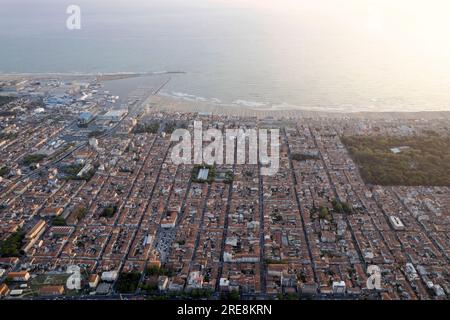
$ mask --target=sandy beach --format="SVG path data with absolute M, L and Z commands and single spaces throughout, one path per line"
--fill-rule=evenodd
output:
M 234 105 L 217 104 L 200 101 L 189 101 L 172 97 L 158 95 L 152 96 L 146 101 L 146 106 L 155 111 L 190 113 L 197 113 L 202 112 L 228 116 L 251 117 L 263 118 L 286 119 L 311 118 L 360 119 L 427 119 L 431 120 L 436 119 L 450 119 L 450 111 L 403 112 L 363 112 L 345 113 L 317 111 L 303 110 L 292 108 L 250 107 L 246 107 Z
M 439 111 L 403 112 L 400 110 L 396 112 L 342 112 L 310 110 L 293 105 L 286 104 L 276 105 L 265 105 L 246 106 L 234 104 L 223 104 L 200 100 L 194 101 L 162 93 L 150 96 L 144 105 L 154 111 L 176 112 L 187 113 L 197 113 L 202 112 L 228 116 L 249 117 L 283 119 L 314 118 L 355 119 L 427 119 L 431 120 L 436 119 L 446 119 L 450 120 L 450 111 Z M 88 81 L 95 79 L 100 82 L 137 78 L 144 75 L 156 77 L 160 74 L 151 74 L 127 73 L 94 74 L 56 73 L 36 73 L 0 74 L 0 81 L 21 80 L 35 80 L 52 78 L 62 81 Z

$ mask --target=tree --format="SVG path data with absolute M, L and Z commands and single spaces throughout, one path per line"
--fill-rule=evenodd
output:
M 345 202 L 342 203 L 342 208 L 344 213 L 349 214 L 353 212 L 353 207 L 349 204 Z
M 93 130 L 95 131 L 91 131 L 88 135 L 88 138 L 93 138 L 101 136 L 104 132 L 105 131 L 97 130 Z
M 113 217 L 117 210 L 118 209 L 116 205 L 112 205 L 114 206 L 109 206 L 103 209 L 102 214 L 101 212 L 101 217 L 104 217 L 109 218 Z
M 232 171 L 227 171 L 225 175 L 224 183 L 229 184 L 231 184 L 233 182 L 234 176 Z
M 335 199 L 335 200 L 332 201 L 333 210 L 338 213 L 344 212 L 343 211 L 343 207 L 342 203 Z
M 116 290 L 120 293 L 134 293 L 137 289 L 141 274 L 138 272 L 128 272 L 130 273 L 123 272 L 125 273 L 121 273 L 117 281 L 116 288 Z
M 168 277 L 172 277 L 174 273 L 172 270 L 155 266 L 151 266 L 146 269 L 145 274 L 148 276 L 160 275 L 164 275 Z
M 19 257 L 22 255 L 21 250 L 24 238 L 24 233 L 20 230 L 12 234 L 5 240 L 0 244 L 0 256 L 5 257 Z
M 0 168 L 0 177 L 7 177 L 5 176 L 9 175 L 10 171 L 10 169 L 6 166 L 4 166 Z
M 83 219 L 85 216 L 87 212 L 87 209 L 84 207 L 83 207 L 76 209 L 76 210 L 74 214 L 76 219 L 79 220 Z
M 42 154 L 32 154 L 24 157 L 23 162 L 24 165 L 30 165 L 32 164 L 41 162 L 46 156 Z
M 298 161 L 315 160 L 320 160 L 320 156 L 319 155 L 311 154 L 293 153 L 291 157 L 293 159 L 291 160 Z
M 238 290 L 235 289 L 223 294 L 222 292 L 221 297 L 224 300 L 239 300 L 240 298 L 240 294 Z
M 150 276 L 155 275 L 160 275 L 160 268 L 159 268 L 156 266 L 151 266 L 146 269 L 146 274 Z
M 15 97 L 5 96 L 0 96 L 0 106 L 2 106 L 11 102 L 15 100 L 16 99 Z
M 66 226 L 67 224 L 65 219 L 61 217 L 54 217 L 52 220 L 52 226 Z
M 323 207 L 323 206 L 319 208 L 319 218 L 322 219 L 328 219 L 329 217 L 329 211 L 327 207 Z
M 155 123 L 148 124 L 146 123 L 142 124 L 138 124 L 134 130 L 134 133 L 138 134 L 145 133 L 150 133 L 154 134 L 158 133 L 160 127 L 159 123 L 155 122 Z
M 400 185 L 405 186 L 450 186 L 450 138 L 426 131 L 424 135 L 408 137 L 384 136 L 365 136 L 341 137 L 341 140 L 358 166 L 361 175 L 364 181 L 369 184 L 379 185 L 394 186 Z M 400 153 L 393 153 L 391 149 L 403 147 Z M 348 213 L 352 212 L 351 205 L 347 209 Z

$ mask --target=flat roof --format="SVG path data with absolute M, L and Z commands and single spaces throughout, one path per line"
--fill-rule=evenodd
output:
M 206 180 L 208 179 L 209 169 L 206 168 L 202 168 L 201 170 L 200 168 L 197 179 L 202 180 Z
M 393 223 L 395 227 L 399 228 L 403 228 L 404 226 L 404 225 L 400 219 L 398 217 L 394 216 L 390 216 L 390 219 L 392 223 Z
M 127 112 L 127 110 L 123 109 L 119 109 L 117 110 L 111 110 L 109 111 L 105 114 L 102 116 L 119 116 Z

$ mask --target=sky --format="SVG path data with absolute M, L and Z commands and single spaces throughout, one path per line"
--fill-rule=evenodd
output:
M 272 35 L 271 40 L 275 42 L 274 47 L 301 37 L 310 39 L 325 48 L 330 47 L 337 52 L 345 53 L 345 50 L 352 50 L 352 54 L 359 53 L 370 61 L 372 55 L 385 54 L 391 59 L 397 59 L 416 67 L 427 64 L 427 72 L 433 72 L 433 68 L 445 68 L 450 70 L 450 1 L 446 0 L 113 0 L 2 0 L 0 12 L 0 38 L 36 37 L 49 38 L 98 36 L 101 32 L 109 36 L 120 35 L 139 36 L 133 29 L 141 25 L 143 29 L 152 26 L 156 28 L 166 16 L 188 21 L 180 28 L 181 23 L 166 33 L 189 33 L 194 37 L 201 32 L 201 28 L 210 28 L 217 31 L 218 37 L 239 36 L 238 28 L 242 28 L 242 34 L 258 36 Z M 68 34 L 64 27 L 67 16 L 65 10 L 69 4 L 78 4 L 82 10 L 85 30 L 76 35 Z M 223 16 L 217 14 L 223 11 Z
M 447 36 L 450 29 L 450 1 L 446 0 L 116 0 L 112 1 L 108 0 L 2 0 L 2 7 L 0 11 L 0 17 L 3 19 L 20 21 L 25 27 L 29 16 L 40 16 L 45 17 L 45 13 L 59 12 L 70 4 L 77 4 L 87 9 L 95 7 L 106 15 L 120 13 L 124 15 L 149 13 L 149 10 L 163 8 L 170 10 L 181 12 L 187 8 L 192 9 L 204 10 L 222 8 L 232 10 L 244 10 L 252 12 L 256 15 L 271 17 L 275 22 L 293 24 L 300 19 L 320 19 L 316 24 L 324 26 L 339 24 L 355 29 L 361 28 L 363 32 L 379 33 L 384 36 L 394 33 L 409 37 L 414 36 L 421 40 L 425 37 L 428 45 L 433 45 L 445 46 L 443 42 L 447 43 Z

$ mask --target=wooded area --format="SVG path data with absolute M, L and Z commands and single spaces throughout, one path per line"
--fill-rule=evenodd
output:
M 427 136 L 399 137 L 358 136 L 341 138 L 354 160 L 358 166 L 363 179 L 367 183 L 378 185 L 431 186 L 450 186 L 450 138 L 432 135 Z M 398 148 L 403 147 L 399 153 L 392 152 L 390 148 Z

